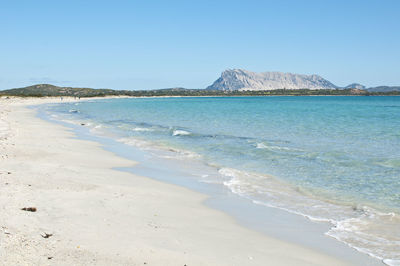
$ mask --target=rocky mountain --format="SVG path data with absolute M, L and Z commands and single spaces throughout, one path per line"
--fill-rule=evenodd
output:
M 358 89 L 363 90 L 367 88 L 365 86 L 358 83 L 353 83 L 349 85 L 343 88 L 346 89 Z
M 286 89 L 290 90 L 297 89 L 309 89 L 313 90 L 324 89 L 337 89 L 338 87 L 327 80 L 317 75 L 306 75 L 277 72 L 266 72 L 258 73 L 240 69 L 229 69 L 221 73 L 221 76 L 210 86 L 206 88 L 209 90 L 222 90 L 229 91 L 238 90 L 242 91 L 249 90 L 257 91 L 262 90 L 269 90 Z

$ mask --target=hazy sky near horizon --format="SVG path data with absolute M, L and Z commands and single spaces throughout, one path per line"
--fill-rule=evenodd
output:
M 356 82 L 369 86 L 386 85 L 400 85 L 400 1 L 395 0 L 333 1 L 326 0 L 236 1 L 118 1 L 39 1 L 16 1 L 0 1 L 0 89 L 19 87 L 39 83 L 50 83 L 55 85 L 123 89 L 148 89 L 174 87 L 203 88 L 209 85 L 227 68 L 241 68 L 253 71 L 276 71 L 306 74 L 318 74 L 340 87 Z

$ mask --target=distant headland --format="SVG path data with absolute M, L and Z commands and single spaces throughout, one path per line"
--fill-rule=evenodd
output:
M 0 91 L 0 96 L 40 97 L 57 96 L 91 97 L 114 96 L 149 97 L 156 96 L 252 96 L 285 95 L 301 96 L 314 95 L 358 95 L 362 96 L 377 95 L 400 95 L 400 86 L 382 86 L 367 88 L 359 83 L 353 83 L 344 87 L 337 86 L 318 75 L 307 75 L 277 72 L 264 72 L 258 73 L 240 69 L 229 69 L 222 72 L 221 76 L 211 85 L 204 89 L 171 88 L 154 90 L 126 90 L 98 89 L 74 87 L 61 87 L 49 84 L 39 84 L 26 87 L 4 90 Z

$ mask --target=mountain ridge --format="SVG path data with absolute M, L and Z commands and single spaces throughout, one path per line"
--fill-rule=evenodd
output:
M 316 74 L 310 75 L 298 74 L 279 72 L 253 72 L 242 69 L 228 69 L 223 71 L 220 77 L 211 85 L 205 88 L 209 90 L 268 90 L 287 89 L 291 90 L 300 89 L 335 89 L 340 88 L 329 81 Z
M 267 72 L 253 72 L 242 69 L 227 69 L 221 73 L 220 77 L 205 89 L 210 90 L 235 91 L 250 91 L 273 90 L 280 90 L 284 89 L 289 90 L 298 90 L 302 89 L 317 90 L 348 89 L 352 89 L 361 90 L 369 92 L 381 92 L 400 91 L 400 86 L 380 86 L 367 88 L 366 86 L 358 83 L 353 83 L 343 87 L 338 86 L 318 75 L 314 74 L 309 75 L 280 72 L 275 71 Z
M 247 95 L 251 96 L 270 95 L 293 95 L 297 96 L 306 95 L 400 95 L 400 86 L 380 86 L 367 88 L 359 83 L 353 83 L 344 87 L 337 86 L 318 75 L 306 75 L 278 72 L 266 72 L 258 73 L 240 69 L 229 69 L 221 73 L 221 77 L 205 89 L 188 89 L 179 87 L 162 89 L 148 90 L 124 90 L 102 89 L 96 89 L 81 87 L 63 87 L 50 84 L 38 84 L 25 87 L 5 90 L 0 90 L 0 96 L 42 97 L 59 96 L 92 97 L 113 96 L 128 96 L 139 97 L 146 96 L 150 97 L 155 96 L 234 96 Z

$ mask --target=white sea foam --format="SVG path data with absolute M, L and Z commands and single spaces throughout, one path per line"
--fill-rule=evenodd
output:
M 399 215 L 392 212 L 384 213 L 367 206 L 355 208 L 350 206 L 344 206 L 327 202 L 321 199 L 302 193 L 302 190 L 280 181 L 271 176 L 251 173 L 230 168 L 222 168 L 218 171 L 223 177 L 228 179 L 223 182 L 232 192 L 252 200 L 254 203 L 281 209 L 295 214 L 304 216 L 313 221 L 332 223 L 332 228 L 326 234 L 342 242 L 359 251 L 384 261 L 387 265 L 399 265 L 400 259 L 400 220 Z
M 364 253 L 382 260 L 389 265 L 400 265 L 400 217 L 392 212 L 386 213 L 380 212 L 364 205 L 363 211 L 358 217 L 350 218 L 336 222 L 335 226 L 330 229 L 326 234 Z
M 296 152 L 302 152 L 303 150 L 281 146 L 274 145 L 270 145 L 264 142 L 259 142 L 261 143 L 256 143 L 256 145 L 255 145 L 257 149 L 266 149 L 272 151 L 279 151 Z
M 383 262 L 384 263 L 387 265 L 392 266 L 400 266 L 400 260 L 384 259 Z
M 56 119 L 62 122 L 74 125 L 80 125 L 85 124 L 83 125 L 88 125 L 90 124 L 82 121 L 67 119 Z
M 256 146 L 257 149 L 266 149 L 269 147 L 263 143 L 257 143 Z
M 154 131 L 154 129 L 148 128 L 138 127 L 136 127 L 132 129 L 132 131 L 143 132 L 149 132 Z
M 163 147 L 164 151 L 165 149 L 171 152 L 173 153 L 169 155 L 165 155 L 161 156 L 164 158 L 177 159 L 199 159 L 202 157 L 199 154 L 191 151 L 174 148 L 168 147 Z
M 118 141 L 128 145 L 134 146 L 142 149 L 146 150 L 151 148 L 151 143 L 147 141 L 142 140 L 135 138 L 119 138 Z
M 201 174 L 200 177 L 199 182 L 203 183 L 212 184 L 216 184 L 221 185 L 223 184 L 223 180 L 219 179 L 218 179 L 213 175 L 210 176 L 209 174 Z
M 192 133 L 184 130 L 180 130 L 176 129 L 178 130 L 173 130 L 172 135 L 175 136 L 182 136 L 189 135 Z
M 102 124 L 96 124 L 88 123 L 89 127 L 90 125 L 91 127 L 90 131 L 93 133 L 104 136 L 105 134 L 106 136 L 106 133 L 104 129 L 106 127 Z
M 153 142 L 148 141 L 132 137 L 126 138 L 121 138 L 117 140 L 129 145 L 137 147 L 143 150 L 152 151 L 153 156 L 168 159 L 177 159 L 181 160 L 190 159 L 199 159 L 202 157 L 199 154 L 191 151 L 174 148 L 161 144 L 157 144 Z

